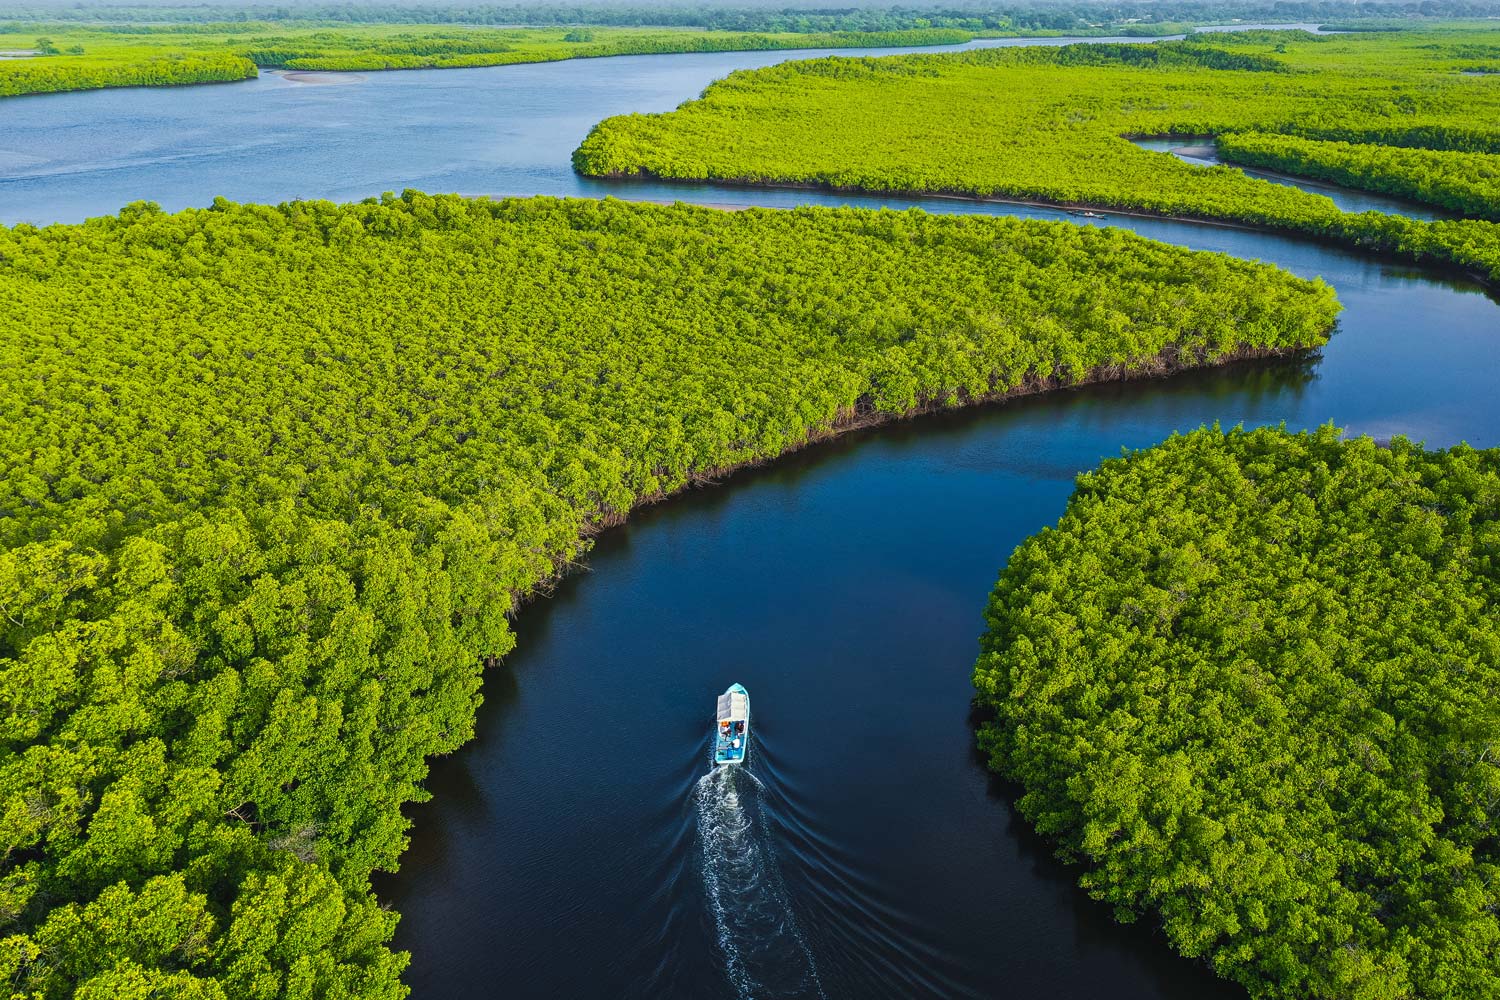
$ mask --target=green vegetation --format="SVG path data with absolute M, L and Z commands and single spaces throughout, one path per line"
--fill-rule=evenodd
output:
M 1246 176 L 1230 167 L 1208 169 L 1136 147 L 1124 136 L 1205 135 L 1253 132 L 1323 140 L 1491 154 L 1500 152 L 1500 78 L 1460 75 L 1479 53 L 1500 47 L 1500 30 L 1320 36 L 1299 32 L 1248 32 L 1153 44 L 1015 48 L 872 59 L 828 58 L 733 74 L 670 114 L 614 117 L 599 124 L 575 154 L 575 167 L 586 174 L 829 186 L 833 188 L 1015 198 L 1237 221 L 1458 266 L 1500 282 L 1500 226 L 1484 220 L 1420 221 L 1379 213 L 1343 214 L 1329 198 Z
M 545 199 L 496 202 L 409 194 L 356 204 L 230 205 L 169 215 L 144 202 L 81 225 L 0 230 L 0 455 L 0 837 L 0 975 L 27 1000 L 165 996 L 231 1000 L 291 997 L 401 997 L 403 957 L 386 949 L 395 919 L 369 896 L 370 872 L 395 868 L 406 838 L 402 804 L 423 799 L 427 756 L 453 751 L 471 735 L 482 667 L 513 648 L 508 614 L 586 549 L 588 536 L 643 501 L 861 422 L 1092 378 L 1118 378 L 1321 344 L 1338 309 L 1331 290 L 1268 266 L 1156 244 L 1119 231 L 1015 220 L 847 210 L 741 211 Z
M 547 7 L 407 8 L 394 6 L 318 8 L 114 5 L 22 8 L 25 19 L 0 24 L 0 51 L 35 51 L 36 57 L 0 59 L 0 97 L 100 87 L 225 82 L 252 77 L 259 68 L 340 71 L 472 67 L 619 55 L 815 48 L 939 46 L 993 36 L 1124 35 L 1151 37 L 1191 31 L 1194 24 L 1232 16 L 1228 11 L 1187 1 L 1168 10 L 1133 6 L 953 10 L 874 8 L 833 12 L 716 8 L 571 8 Z M 1469 8 L 1459 3 L 1446 5 L 1461 14 Z M 1275 18 L 1299 16 L 1285 10 Z
M 369 70 L 485 66 L 636 54 L 792 49 L 797 48 L 887 47 L 960 44 L 972 38 L 968 32 L 940 29 L 872 33 L 778 34 L 715 33 L 669 29 L 642 31 L 573 29 L 565 33 L 527 29 L 481 32 L 475 29 L 436 31 L 418 34 L 367 27 L 334 33 L 321 31 L 302 36 L 257 39 L 247 55 L 260 66 L 313 70 Z
M 0 97 L 101 87 L 222 82 L 255 77 L 258 67 L 305 70 L 356 71 L 487 66 L 633 54 L 822 48 L 946 45 L 969 41 L 974 35 L 964 30 L 931 28 L 886 32 L 867 32 L 754 34 L 673 29 L 505 29 L 393 25 L 321 26 L 245 22 L 142 26 L 126 25 L 80 27 L 9 24 L 0 29 L 0 50 L 35 50 L 38 31 L 49 31 L 48 48 L 34 57 L 0 59 Z
M 0 24 L 0 51 L 36 51 L 36 57 L 0 59 L 0 97 L 101 87 L 226 82 L 256 76 L 256 68 L 340 71 L 473 67 L 616 55 L 814 48 L 938 46 L 995 36 L 1124 35 L 1151 37 L 1190 31 L 1193 25 L 1230 17 L 1320 17 L 1318 4 L 1278 5 L 1276 11 L 1218 7 L 1188 0 L 1170 7 L 1131 5 L 939 10 L 901 7 L 818 11 L 692 7 L 649 8 L 483 7 L 273 7 L 81 5 L 11 8 L 22 19 Z M 1369 17 L 1400 15 L 1401 5 L 1365 5 Z M 1454 14 L 1472 13 L 1470 5 L 1455 2 L 1440 6 Z M 1350 12 L 1339 4 L 1325 4 L 1324 14 Z M 1429 17 L 1439 9 L 1429 2 L 1421 9 Z
M 255 64 L 244 57 L 227 53 L 189 52 L 172 52 L 155 55 L 140 55 L 124 60 L 88 55 L 86 50 L 76 56 L 17 58 L 0 60 L 0 97 L 57 91 L 129 86 L 161 86 L 234 81 L 254 78 L 258 74 Z M 8 44 L 10 40 L 0 35 L 0 45 Z
M 1472 216 L 1500 220 L 1500 155 L 1313 140 L 1293 136 L 1246 133 L 1221 136 L 1217 145 L 1220 157 L 1228 161 L 1393 195 L 1446 208 Z
M 1154 911 L 1177 950 L 1206 960 L 1257 998 L 1466 1000 L 1500 995 L 1500 558 L 1500 451 L 1426 452 L 1400 439 L 1383 449 L 1368 439 L 1342 441 L 1333 429 L 1297 435 L 1275 430 L 1221 432 L 1216 428 L 1179 437 L 1081 476 L 1063 520 L 1018 547 L 992 594 L 975 680 L 980 703 L 994 715 L 979 731 L 993 768 L 1025 786 L 1018 808 L 1069 857 L 1088 864 L 1081 884 L 1127 919 Z
M 654 5 L 467 4 L 463 5 L 376 3 L 286 5 L 199 3 L 81 3 L 35 0 L 7 7 L 12 17 L 75 22 L 190 23 L 241 20 L 286 21 L 310 19 L 330 23 L 405 23 L 410 24 L 671 26 L 727 31 L 819 33 L 845 31 L 886 31 L 933 27 L 1004 33 L 1115 34 L 1188 24 L 1319 22 L 1334 19 L 1382 30 L 1429 22 L 1436 18 L 1493 17 L 1496 8 L 1489 0 L 1310 0 L 1128 0 L 1121 2 L 1052 3 L 1045 0 L 999 5 L 973 0 L 961 0 L 945 5 L 844 6 L 831 9 L 809 0 L 799 4 L 756 5 L 667 3 Z

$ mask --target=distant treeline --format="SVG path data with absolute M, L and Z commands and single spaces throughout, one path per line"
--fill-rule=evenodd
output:
M 238 25 L 190 25 L 188 32 L 164 25 L 56 26 L 45 30 L 56 38 L 0 28 L 0 49 L 19 47 L 35 50 L 37 57 L 0 60 L 0 98 L 39 93 L 110 87 L 225 82 L 256 77 L 257 67 L 305 70 L 350 71 L 474 67 L 635 54 L 857 47 L 938 46 L 968 42 L 975 33 L 950 28 L 917 28 L 898 31 L 803 33 L 715 32 L 693 29 L 572 28 L 540 27 L 506 29 L 466 26 L 436 26 L 421 30 L 400 25 L 310 25 L 306 23 L 243 22 Z
M 294 37 L 247 49 L 243 54 L 257 66 L 300 70 L 359 71 L 485 66 L 623 55 L 779 50 L 806 47 L 867 47 L 958 45 L 971 39 L 971 33 L 949 29 L 920 29 L 904 31 L 779 35 L 663 31 L 628 33 L 595 41 L 591 32 L 562 46 L 511 45 L 475 38 L 405 34 L 380 41 L 364 39 L 356 28 L 349 33 L 318 32 L 314 37 Z
M 307 20 L 354 23 L 456 23 L 476 25 L 517 25 L 590 24 L 624 26 L 677 26 L 721 30 L 781 32 L 884 31 L 934 27 L 986 31 L 1084 31 L 1136 23 L 1217 22 L 1233 20 L 1278 22 L 1299 21 L 1485 17 L 1500 14 L 1497 0 L 1414 0 L 1356 3 L 1335 0 L 1250 0 L 1223 2 L 1180 0 L 1166 3 L 1030 4 L 997 6 L 979 3 L 955 5 L 821 8 L 690 5 L 469 5 L 435 6 L 396 3 L 230 6 L 215 4 L 154 5 L 108 4 L 55 6 L 44 3 L 11 7 L 9 13 L 18 19 L 134 23 L 204 23 Z

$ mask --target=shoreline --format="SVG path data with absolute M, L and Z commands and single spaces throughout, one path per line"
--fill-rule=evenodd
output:
M 1240 170 L 1248 176 L 1290 186 L 1309 194 L 1333 193 L 1348 196 L 1386 199 L 1398 205 L 1435 214 L 1433 218 L 1423 219 L 1405 212 L 1392 211 L 1383 214 L 1399 215 L 1415 221 L 1460 221 L 1466 218 L 1464 212 L 1439 205 L 1426 203 L 1401 194 L 1363 189 L 1336 181 L 1307 175 L 1301 175 L 1228 158 L 1221 154 L 1217 135 L 1138 135 L 1127 133 L 1120 137 L 1136 144 L 1145 141 L 1164 141 L 1188 143 L 1165 151 L 1177 157 L 1214 161 L 1196 164 L 1203 167 L 1224 166 Z M 1475 217 L 1475 221 L 1500 221 L 1494 218 Z M 1378 212 L 1382 209 L 1367 209 Z
M 891 198 L 946 200 L 983 204 L 1003 204 L 1059 210 L 1073 215 L 1089 211 L 1132 218 L 1169 221 L 1300 239 L 1362 256 L 1432 269 L 1437 272 L 1465 278 L 1479 285 L 1490 297 L 1500 301 L 1500 280 L 1456 262 L 1420 258 L 1394 250 L 1370 247 L 1288 226 L 1264 225 L 1216 217 L 1150 211 L 1145 209 L 1116 207 L 1105 203 L 1053 201 L 1037 196 L 1028 198 L 993 195 L 985 196 L 955 191 L 900 191 L 816 182 L 730 180 L 717 178 L 669 178 L 641 169 L 633 173 L 585 174 L 574 170 L 588 179 L 627 182 L 652 182 L 670 185 L 702 184 L 737 189 L 797 190 Z M 736 206 L 773 208 L 788 209 L 778 206 Z
M 0 94 L 0 107 L 10 101 L 29 98 L 40 98 L 63 94 L 84 93 L 107 90 L 138 89 L 158 90 L 219 85 L 228 85 L 249 82 L 259 79 L 261 75 L 259 67 L 254 67 L 257 72 L 240 77 L 191 80 L 162 84 L 150 84 L 133 82 L 105 83 L 93 86 L 83 86 L 59 89 L 27 91 L 13 94 Z

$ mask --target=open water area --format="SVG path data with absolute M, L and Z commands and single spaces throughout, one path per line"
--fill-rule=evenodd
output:
M 1173 954 L 1149 920 L 1126 927 L 1076 887 L 1077 870 L 1059 863 L 1012 808 L 1016 790 L 990 777 L 972 748 L 970 673 L 989 587 L 1015 544 L 1060 516 L 1077 473 L 1119 453 L 1213 421 L 1311 428 L 1327 422 L 1384 439 L 1400 433 L 1433 445 L 1500 445 L 1500 307 L 1477 284 L 1304 241 L 1225 227 L 1109 215 L 1073 223 L 1125 226 L 1155 239 L 1267 261 L 1333 283 L 1346 309 L 1330 345 L 1311 357 L 1068 391 L 851 434 L 648 509 L 600 537 L 587 565 L 518 617 L 519 649 L 488 676 L 475 742 L 435 765 L 400 874 L 380 880 L 379 894 L 403 914 L 396 944 L 414 955 L 408 977 L 415 998 L 977 997 L 1138 1000 L 1221 1000 L 1245 993 Z M 586 181 L 571 174 L 568 155 L 594 122 L 613 113 L 668 110 L 728 71 L 821 53 L 778 52 L 630 57 L 485 69 L 262 79 L 237 85 L 50 95 L 0 103 L 0 218 L 45 223 L 110 213 L 138 198 L 175 209 L 212 200 L 354 199 L 401 188 L 509 195 L 613 196 L 730 205 L 844 204 L 1069 219 L 1062 211 L 1000 204 Z M 707 777 L 713 698 L 734 680 L 750 689 L 754 734 L 747 773 Z

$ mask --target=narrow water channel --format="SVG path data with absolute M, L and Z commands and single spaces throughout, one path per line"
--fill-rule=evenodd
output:
M 1331 420 L 1362 434 L 1500 445 L 1500 309 L 1477 286 L 1296 240 L 1212 226 L 1108 216 L 1098 221 L 1175 243 L 1266 260 L 1333 282 L 1347 309 L 1334 340 L 1314 359 L 1240 366 L 1147 383 L 1099 386 L 854 434 L 648 510 L 600 538 L 588 567 L 520 615 L 518 651 L 489 676 L 475 743 L 436 764 L 401 872 L 378 887 L 403 916 L 397 943 L 414 954 L 408 979 L 417 1000 L 462 997 L 1020 997 L 1194 1000 L 1244 996 L 1173 953 L 1147 923 L 1125 928 L 1075 887 L 1076 871 L 1056 863 L 1010 807 L 1013 791 L 988 776 L 971 749 L 969 676 L 987 590 L 1013 546 L 1060 514 L 1078 470 L 1208 421 L 1312 427 Z M 491 193 L 614 194 L 729 204 L 845 203 L 1065 218 L 1052 210 L 958 202 L 586 182 L 568 170 L 568 153 L 597 118 L 623 111 L 668 109 L 731 69 L 790 58 L 790 53 L 728 53 L 361 76 L 343 85 L 298 84 L 276 76 L 237 86 L 52 96 L 6 103 L 7 133 L 0 140 L 0 215 L 46 222 L 109 212 L 135 197 L 175 208 L 214 196 L 276 201 L 295 195 L 349 198 L 404 186 Z M 732 786 L 704 782 L 712 698 L 733 680 L 747 685 L 756 711 L 751 773 Z
M 1419 219 L 1432 220 L 1459 217 L 1456 213 L 1402 198 L 1359 190 L 1332 183 L 1234 164 L 1222 159 L 1212 137 L 1192 138 L 1160 138 L 1131 140 L 1140 148 L 1151 151 L 1168 153 L 1191 165 L 1204 167 L 1227 166 L 1238 170 L 1248 176 L 1328 197 L 1341 211 L 1355 213 L 1374 211 L 1386 214 L 1397 214 Z

